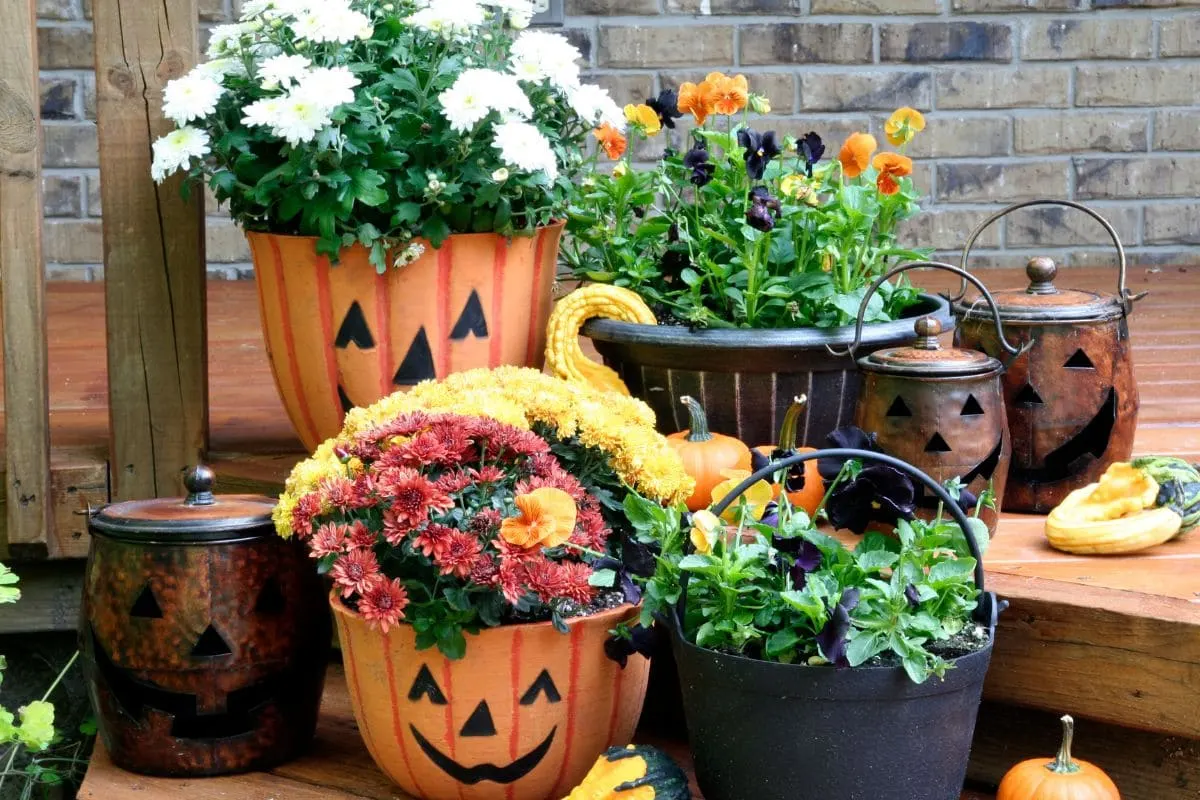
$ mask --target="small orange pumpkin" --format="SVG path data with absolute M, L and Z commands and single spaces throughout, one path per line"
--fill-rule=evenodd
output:
M 817 448 L 797 446 L 798 423 L 801 415 L 806 408 L 807 400 L 805 394 L 795 398 L 785 414 L 781 427 L 777 444 L 757 446 L 754 451 L 765 457 L 768 461 L 794 454 L 815 452 Z M 811 516 L 815 514 L 824 496 L 825 488 L 819 471 L 817 459 L 803 463 L 803 487 L 795 491 L 788 492 L 787 498 L 793 507 L 802 509 Z M 781 486 L 776 483 L 773 487 L 774 498 L 779 498 Z
M 1073 759 L 1070 752 L 1074 733 L 1074 722 L 1071 716 L 1065 714 L 1061 719 L 1063 727 L 1063 739 L 1057 756 L 1048 763 L 1046 758 L 1029 759 L 1014 766 L 1003 778 L 997 792 L 996 800 L 1120 800 L 1120 794 L 1116 785 L 1100 768 L 1088 762 Z
M 682 396 L 679 401 L 688 409 L 690 420 L 689 429 L 667 436 L 668 442 L 681 458 L 687 473 L 695 479 L 696 488 L 686 502 L 688 510 L 695 511 L 708 508 L 713 488 L 727 479 L 721 472 L 727 470 L 751 470 L 751 452 L 745 444 L 736 438 L 710 431 L 704 409 L 695 399 L 689 396 Z

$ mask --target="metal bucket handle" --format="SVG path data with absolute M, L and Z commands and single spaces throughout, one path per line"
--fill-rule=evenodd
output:
M 982 556 L 971 530 L 967 515 L 941 484 L 917 468 L 902 460 L 882 453 L 848 448 L 832 448 L 794 454 L 762 467 L 740 483 L 710 510 L 718 516 L 754 484 L 775 474 L 807 461 L 824 457 L 832 457 L 873 461 L 893 467 L 919 482 L 932 492 L 949 512 L 962 531 L 971 554 L 975 558 L 974 580 L 981 593 L 973 616 L 978 623 L 994 630 L 999 613 L 1007 606 L 1007 602 L 998 600 L 994 593 L 986 591 Z M 681 592 L 677 607 L 678 618 L 682 620 L 685 611 L 689 573 L 684 572 L 681 578 Z M 684 537 L 684 552 L 689 555 L 692 549 L 690 537 Z
M 999 341 L 1004 350 L 1015 359 L 1032 347 L 1032 340 L 1018 347 L 1009 343 L 1005 335 L 997 305 L 985 285 L 967 271 L 942 262 L 922 261 L 898 266 L 876 280 L 864 295 L 857 318 L 854 341 L 843 350 L 839 350 L 830 344 L 826 346 L 827 351 L 833 356 L 852 356 L 861 343 L 863 329 L 869 301 L 877 289 L 885 282 L 897 275 L 912 269 L 929 268 L 947 271 L 959 276 L 964 287 L 969 282 L 975 286 L 991 307 Z
M 1083 212 L 1098 222 L 1110 237 L 1118 256 L 1118 289 L 1117 294 L 1126 315 L 1132 312 L 1133 303 L 1146 296 L 1146 292 L 1136 294 L 1130 293 L 1126 286 L 1127 270 L 1127 257 L 1119 236 L 1114 227 L 1095 210 L 1077 202 L 1057 199 L 1035 199 L 1014 204 L 994 214 L 985 220 L 972 232 L 963 249 L 960 262 L 961 269 L 965 272 L 970 253 L 980 235 L 993 223 L 1013 212 L 1027 207 L 1053 205 L 1071 208 Z M 952 303 L 960 301 L 966 293 L 967 285 L 964 279 L 960 284 L 958 294 L 952 297 L 947 297 Z

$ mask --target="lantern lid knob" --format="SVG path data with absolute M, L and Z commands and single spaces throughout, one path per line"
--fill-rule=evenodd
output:
M 1036 256 L 1027 261 L 1026 272 L 1031 282 L 1026 291 L 1030 294 L 1053 294 L 1058 292 L 1053 282 L 1057 274 L 1058 269 L 1053 259 L 1047 256 Z
M 918 318 L 914 326 L 915 333 L 923 339 L 934 339 L 932 349 L 937 347 L 936 339 L 943 331 L 943 327 L 940 321 L 931 316 Z
M 185 504 L 190 506 L 201 505 L 210 505 L 214 503 L 213 489 L 215 482 L 215 474 L 210 468 L 203 465 L 196 465 L 187 469 L 184 478 L 184 485 L 188 492 Z

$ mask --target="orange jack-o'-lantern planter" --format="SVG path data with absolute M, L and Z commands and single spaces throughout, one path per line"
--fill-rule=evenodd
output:
M 247 234 L 255 267 L 265 339 L 276 383 L 288 414 L 306 448 L 311 450 L 340 430 L 345 410 L 369 404 L 399 389 L 461 370 L 510 364 L 541 367 L 562 224 L 539 228 L 532 236 L 508 238 L 489 233 L 452 235 L 436 250 L 426 244 L 424 253 L 413 263 L 378 274 L 361 244 L 343 250 L 336 266 L 316 251 L 316 238 L 251 232 Z
M 361 735 L 376 764 L 405 791 L 424 800 L 558 800 L 583 779 L 598 756 L 611 746 L 630 743 L 644 700 L 650 662 L 633 656 L 624 668 L 606 657 L 603 646 L 612 628 L 637 614 L 629 605 L 568 621 L 569 633 L 558 632 L 550 622 L 497 627 L 467 637 L 466 657 L 452 662 L 435 649 L 417 651 L 412 627 L 401 624 L 382 634 L 335 598 L 331 601 L 340 636 L 350 694 Z

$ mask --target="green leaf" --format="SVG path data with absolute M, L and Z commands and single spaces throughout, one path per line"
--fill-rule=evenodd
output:
M 963 582 L 973 575 L 976 564 L 975 560 L 970 558 L 960 558 L 962 559 L 940 561 L 931 567 L 928 574 L 928 582 L 936 587 L 955 582 Z
M 0 603 L 15 603 L 21 598 L 21 591 L 15 587 L 20 578 L 5 565 L 0 562 Z
M 865 572 L 876 572 L 891 567 L 899 561 L 900 555 L 884 550 L 872 550 L 856 554 L 856 564 Z
M 450 235 L 451 230 L 445 219 L 438 214 L 427 219 L 422 226 L 422 235 L 429 240 L 435 249 L 440 247 L 445 240 Z
M 437 639 L 437 646 L 440 652 L 448 658 L 452 660 L 459 660 L 466 654 L 466 640 L 462 631 L 458 629 L 454 629 L 446 635 Z
M 616 574 L 615 570 L 609 569 L 600 569 L 593 572 L 589 577 L 588 581 L 589 585 L 599 587 L 614 587 L 616 579 Z
M 846 655 L 848 661 L 852 667 L 860 666 L 888 648 L 888 639 L 886 635 L 876 631 L 854 631 L 847 646 Z
M 384 176 L 375 170 L 365 169 L 352 175 L 352 188 L 353 194 L 357 201 L 367 206 L 374 207 L 381 205 L 388 200 L 388 194 L 386 190 L 380 188 L 385 181 Z
M 768 637 L 764 647 L 765 654 L 772 659 L 795 650 L 802 638 L 792 629 L 784 629 L 775 632 Z
M 18 736 L 21 742 L 30 750 L 39 751 L 46 749 L 54 739 L 55 733 L 53 726 L 54 718 L 54 707 L 50 702 L 40 701 L 34 701 L 19 709 L 21 721 L 18 731 Z

